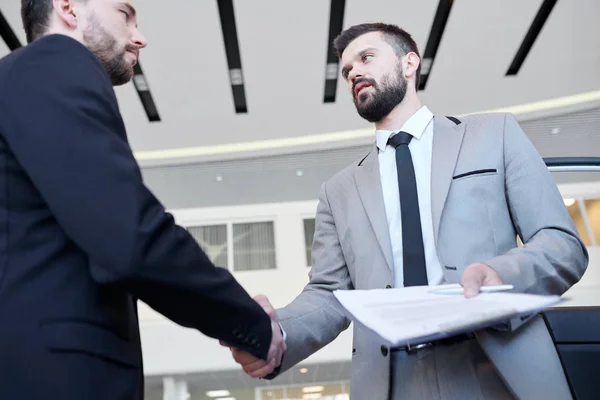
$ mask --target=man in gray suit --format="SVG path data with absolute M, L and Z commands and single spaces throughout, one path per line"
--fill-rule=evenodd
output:
M 480 114 L 457 119 L 434 114 L 421 104 L 417 94 L 421 61 L 416 44 L 408 33 L 393 25 L 363 24 L 345 30 L 334 42 L 342 67 L 342 75 L 352 92 L 358 114 L 376 125 L 376 142 L 369 153 L 323 184 L 317 211 L 310 282 L 291 304 L 275 312 L 265 297 L 258 299 L 270 315 L 277 315 L 286 337 L 287 348 L 281 366 L 270 364 L 233 348 L 234 357 L 250 376 L 271 378 L 300 362 L 335 339 L 350 323 L 333 296 L 333 290 L 372 289 L 462 282 L 467 297 L 476 296 L 481 285 L 512 284 L 517 292 L 560 295 L 582 277 L 589 258 L 554 182 L 543 161 L 511 114 Z M 447 340 L 399 349 L 388 349 L 378 337 L 358 326 L 354 327 L 352 358 L 351 398 L 360 400 L 379 399 L 569 399 L 571 395 L 548 331 L 540 318 L 536 316 L 517 330 L 486 329 Z M 525 245 L 517 246 L 517 234 Z

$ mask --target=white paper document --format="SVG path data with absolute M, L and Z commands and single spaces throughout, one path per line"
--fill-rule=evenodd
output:
M 455 287 L 458 285 L 442 285 L 440 286 L 423 286 L 393 289 L 357 290 L 334 291 L 335 296 L 352 320 L 376 333 L 393 347 L 417 344 L 452 336 L 457 334 L 475 330 L 514 320 L 525 320 L 527 316 L 533 315 L 561 301 L 560 296 L 543 296 L 505 292 L 489 293 L 480 293 L 476 297 L 468 299 L 461 294 L 440 294 L 431 292 L 437 288 Z

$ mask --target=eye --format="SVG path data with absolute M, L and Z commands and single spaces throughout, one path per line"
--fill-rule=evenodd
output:
M 364 54 L 362 58 L 363 62 L 366 62 L 370 60 L 373 56 L 372 54 Z
M 127 11 L 121 10 L 120 12 L 124 15 L 126 20 L 128 20 L 129 19 L 129 15 Z

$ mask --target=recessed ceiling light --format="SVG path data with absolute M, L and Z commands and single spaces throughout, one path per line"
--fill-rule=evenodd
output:
M 556 134 L 560 133 L 560 128 L 553 128 L 551 131 L 552 134 Z
M 209 397 L 214 397 L 212 398 L 218 397 L 229 396 L 230 394 L 231 393 L 227 390 L 214 390 L 212 391 L 207 391 L 206 394 Z M 225 399 L 221 399 L 219 400 L 223 400 Z
M 324 386 L 308 386 L 310 387 L 306 387 L 302 388 L 302 392 L 305 393 L 316 393 L 321 392 L 324 390 Z
M 303 176 L 304 173 L 303 170 L 297 170 L 296 173 L 297 176 L 299 177 Z
M 575 204 L 576 200 L 572 198 L 565 198 L 567 199 L 563 199 L 565 206 L 569 207 Z
M 320 399 L 322 398 L 322 394 L 320 393 L 308 393 L 303 395 L 303 399 Z
M 309 371 L 308 370 L 307 368 L 301 368 L 299 371 L 300 373 L 305 374 Z
M 223 181 L 223 176 L 219 175 L 216 176 L 216 181 L 219 182 Z

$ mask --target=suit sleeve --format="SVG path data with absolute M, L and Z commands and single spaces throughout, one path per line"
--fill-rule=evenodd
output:
M 284 372 L 334 340 L 343 330 L 347 329 L 350 323 L 333 294 L 333 290 L 348 290 L 353 288 L 349 273 L 338 236 L 334 218 L 327 195 L 326 184 L 322 185 L 316 216 L 315 232 L 312 248 L 312 268 L 309 276 L 310 280 L 301 293 L 287 306 L 277 311 L 281 326 L 286 335 L 286 343 L 287 349 L 284 355 L 281 367 L 276 373 Z M 275 374 L 267 377 L 272 379 Z
M 22 61 L 1 89 L 0 106 L 5 117 L 0 122 L 0 128 L 15 155 L 68 237 L 89 256 L 92 277 L 100 283 L 121 286 L 159 312 L 180 325 L 196 329 L 211 337 L 216 338 L 265 359 L 269 348 L 272 334 L 269 317 L 224 268 L 215 267 L 186 230 L 176 225 L 173 219 L 145 186 L 138 166 L 127 142 L 125 131 L 113 90 L 100 64 L 82 45 L 50 46 Z
M 485 262 L 497 271 L 505 283 L 513 284 L 518 292 L 561 295 L 580 279 L 587 267 L 588 253 L 579 236 L 556 185 L 543 160 L 511 114 L 505 116 L 504 139 L 504 158 L 506 198 L 515 227 L 524 245 Z

